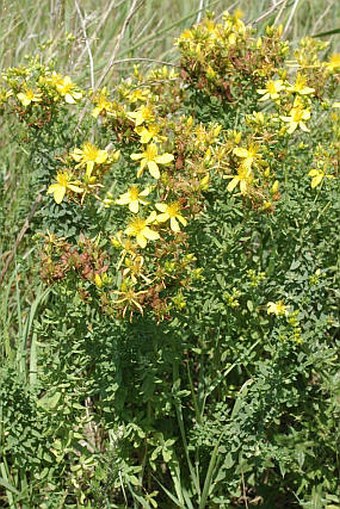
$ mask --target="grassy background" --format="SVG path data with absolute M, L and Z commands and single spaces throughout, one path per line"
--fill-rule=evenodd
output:
M 227 0 L 44 0 L 37 2 L 30 0 L 0 0 L 0 66 L 5 67 L 22 63 L 25 56 L 39 51 L 45 60 L 55 59 L 62 71 L 72 71 L 72 75 L 89 80 L 89 46 L 93 60 L 95 83 L 101 77 L 103 69 L 113 55 L 115 60 L 112 72 L 108 77 L 119 72 L 124 65 L 116 60 L 138 58 L 171 59 L 173 51 L 173 39 L 184 29 L 200 19 L 204 10 L 214 11 L 218 17 L 224 10 L 239 8 L 245 13 L 245 19 L 249 22 L 261 20 L 283 24 L 286 36 L 293 40 L 307 34 L 314 34 L 336 28 L 339 12 L 337 0 L 242 0 L 234 2 Z

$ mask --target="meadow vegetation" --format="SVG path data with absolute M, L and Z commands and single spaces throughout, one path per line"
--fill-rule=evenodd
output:
M 311 0 L 238 2 L 148 0 L 19 2 L 2 0 L 0 26 L 0 113 L 1 117 L 0 228 L 1 235 L 0 302 L 0 505 L 11 509 L 102 508 L 218 509 L 238 507 L 334 509 L 340 508 L 338 327 L 339 237 L 339 102 L 336 97 L 339 83 L 340 59 L 336 49 L 336 2 Z

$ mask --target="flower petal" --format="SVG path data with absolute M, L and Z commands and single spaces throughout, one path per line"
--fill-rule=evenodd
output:
M 317 187 L 322 181 L 323 179 L 323 175 L 318 175 L 316 176 L 312 179 L 311 186 L 313 188 Z
M 238 177 L 234 177 L 229 183 L 227 187 L 228 192 L 232 192 L 235 189 L 239 182 L 239 178 Z
M 298 123 L 294 122 L 292 122 L 287 131 L 290 134 L 292 134 L 296 129 L 298 125 Z
M 179 215 L 178 214 L 177 218 L 183 226 L 186 226 L 187 225 L 187 221 L 183 216 Z
M 146 220 L 146 224 L 154 223 L 156 219 L 157 215 L 158 214 L 154 211 L 152 211 Z
M 246 194 L 247 192 L 247 182 L 244 180 L 240 180 L 240 188 L 241 194 Z
M 157 180 L 160 178 L 160 174 L 158 166 L 155 161 L 148 161 L 147 164 L 151 176 Z
M 155 205 L 156 209 L 159 210 L 159 211 L 164 213 L 167 209 L 168 206 L 164 203 L 158 203 L 156 204 Z
M 53 193 L 54 199 L 57 204 L 60 204 L 62 201 L 66 193 L 66 187 L 62 186 L 58 184 L 53 184 L 55 185 L 50 186 L 49 191 L 52 187 L 53 189 Z
M 84 190 L 80 187 L 76 185 L 72 184 L 68 184 L 67 187 L 69 189 L 74 192 L 78 193 L 82 193 Z
M 117 199 L 115 203 L 119 205 L 126 205 L 130 203 L 130 198 L 129 193 L 124 193 Z
M 172 231 L 176 232 L 176 233 L 180 231 L 180 227 L 178 222 L 176 218 L 175 217 L 171 217 L 170 220 L 170 227 Z
M 126 233 L 126 235 L 131 236 L 135 235 L 134 234 L 134 228 L 131 226 L 127 226 L 127 228 L 126 228 L 124 233 Z
M 141 153 L 134 153 L 130 155 L 130 158 L 133 160 L 139 160 L 143 158 L 145 156 Z
M 244 158 L 248 157 L 249 153 L 247 149 L 241 147 L 237 147 L 235 148 L 234 148 L 233 152 L 236 156 Z
M 71 154 L 72 158 L 77 162 L 80 162 L 82 159 L 83 155 L 83 151 L 81 149 L 77 148 L 75 148 L 73 152 Z
M 98 164 L 102 164 L 106 162 L 108 158 L 108 153 L 104 150 L 99 150 L 98 153 L 97 158 L 96 156 L 95 162 Z
M 94 167 L 94 162 L 92 161 L 87 161 L 86 164 L 86 175 L 89 179 L 90 178 Z
M 144 167 L 141 166 L 138 170 L 137 173 L 137 178 L 141 177 L 142 173 L 143 175 Z
M 150 190 L 151 189 L 147 188 L 145 189 L 139 193 L 139 196 L 143 196 L 144 197 L 149 195 L 150 194 Z
M 145 227 L 142 232 L 142 236 L 143 235 L 149 240 L 158 240 L 160 237 L 159 233 L 153 230 L 148 227 Z
M 159 214 L 157 217 L 157 221 L 160 222 L 166 222 L 169 218 L 170 216 L 166 213 L 162 213 L 164 214 Z
M 138 200 L 133 200 L 135 201 L 130 202 L 129 206 L 129 210 L 133 213 L 138 213 L 139 208 L 139 204 Z
M 155 158 L 155 161 L 159 164 L 167 164 L 173 161 L 174 160 L 174 156 L 172 154 L 168 153 L 163 153 L 165 154 L 160 155 Z
M 142 233 L 139 233 L 136 237 L 137 243 L 141 248 L 145 248 L 147 244 L 147 241 L 145 237 Z
M 299 125 L 302 131 L 306 132 L 310 132 L 306 125 L 302 122 L 300 122 Z
M 69 104 L 75 104 L 75 102 L 76 102 L 72 96 L 73 95 L 71 95 L 67 93 L 64 97 L 66 102 Z

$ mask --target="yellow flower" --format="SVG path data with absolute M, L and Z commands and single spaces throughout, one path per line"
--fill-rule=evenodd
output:
M 94 109 L 92 111 L 92 116 L 97 119 L 99 115 L 103 112 L 110 110 L 111 104 L 107 97 L 107 92 L 106 87 L 104 87 L 99 94 L 95 97 L 93 101 L 95 105 Z
M 128 191 L 120 196 L 120 198 L 116 200 L 116 204 L 121 205 L 129 205 L 129 210 L 133 213 L 138 213 L 139 209 L 139 204 L 147 205 L 149 203 L 144 197 L 148 196 L 151 190 L 148 188 L 140 192 L 137 186 L 131 186 Z
M 277 180 L 276 179 L 272 186 L 270 192 L 271 190 L 271 194 L 277 194 L 279 190 L 279 181 Z
M 130 156 L 132 160 L 141 160 L 140 164 L 140 168 L 137 173 L 137 177 L 141 176 L 143 172 L 145 167 L 147 166 L 150 173 L 153 178 L 158 179 L 160 178 L 160 173 L 158 165 L 166 165 L 174 160 L 174 156 L 169 153 L 165 153 L 161 155 L 158 154 L 158 147 L 154 144 L 148 144 L 146 150 L 142 153 L 135 153 Z
M 288 92 L 296 93 L 302 95 L 307 95 L 315 93 L 315 89 L 307 86 L 307 82 L 306 77 L 300 74 L 298 74 L 294 85 L 290 85 L 287 89 Z
M 324 178 L 328 178 L 332 179 L 336 178 L 332 175 L 328 175 L 324 170 L 320 169 L 311 169 L 308 174 L 312 179 L 311 183 L 311 187 L 314 188 L 321 184 Z
M 148 98 L 149 94 L 149 90 L 145 90 L 137 89 L 128 94 L 127 97 L 128 101 L 132 104 L 132 103 L 136 103 L 138 101 L 146 101 Z
M 289 116 L 282 116 L 280 117 L 283 121 L 288 123 L 288 127 L 287 132 L 291 135 L 299 126 L 302 131 L 309 132 L 309 130 L 306 125 L 305 121 L 310 119 L 311 114 L 309 110 L 305 109 L 301 106 L 296 106 L 291 109 Z
M 252 115 L 249 115 L 249 120 L 254 122 L 257 125 L 264 125 L 265 121 L 265 117 L 263 113 L 261 112 L 253 112 Z
M 259 89 L 258 88 L 257 93 L 261 94 L 264 97 L 261 97 L 260 101 L 264 101 L 270 99 L 275 100 L 279 98 L 280 94 L 281 91 L 285 89 L 285 87 L 282 80 L 268 80 L 265 85 L 265 89 Z
M 179 290 L 176 295 L 174 295 L 171 299 L 172 302 L 176 309 L 181 310 L 186 308 L 187 304 L 186 300 L 185 299 L 181 290 Z
M 243 159 L 241 165 L 248 169 L 251 169 L 252 165 L 258 161 L 262 160 L 262 156 L 259 152 L 259 148 L 256 144 L 251 144 L 248 149 L 242 148 L 243 147 L 238 147 L 234 148 L 233 153 L 238 157 Z
M 185 29 L 181 34 L 179 38 L 175 41 L 175 45 L 177 45 L 181 42 L 190 40 L 194 39 L 194 35 L 192 30 L 190 29 Z
M 223 178 L 230 178 L 232 179 L 227 187 L 228 192 L 232 192 L 239 184 L 240 186 L 240 190 L 241 194 L 247 194 L 247 188 L 251 185 L 254 178 L 251 168 L 241 165 L 237 171 L 237 175 L 228 176 L 228 175 Z
M 40 92 L 35 92 L 31 89 L 27 89 L 23 92 L 18 93 L 17 96 L 22 105 L 26 107 L 30 105 L 31 103 L 36 102 L 41 102 L 42 98 L 42 93 Z
M 236 34 L 235 33 L 231 33 L 228 37 L 228 41 L 231 46 L 235 45 L 237 40 Z
M 96 273 L 94 277 L 94 282 L 95 284 L 99 289 L 106 285 L 111 283 L 112 282 L 112 278 L 107 275 L 107 273 L 103 273 L 101 276 L 99 273 Z
M 235 130 L 234 129 L 231 133 L 233 138 L 233 141 L 236 143 L 234 144 L 239 144 L 241 141 L 242 136 L 242 132 Z
M 157 140 L 155 141 L 160 141 L 166 139 L 163 137 L 159 137 L 157 136 L 160 130 L 159 126 L 152 124 L 147 128 L 144 126 L 140 126 L 135 128 L 135 132 L 140 136 L 140 142 L 143 144 L 147 144 L 153 139 Z
M 128 236 L 136 237 L 137 244 L 142 248 L 145 248 L 149 240 L 156 240 L 160 238 L 159 233 L 151 229 L 148 225 L 154 223 L 156 218 L 156 212 L 152 212 L 148 218 L 144 219 L 140 217 L 137 217 L 131 220 L 126 229 L 125 232 Z
M 50 80 L 49 80 L 55 87 L 58 92 L 65 100 L 69 104 L 75 104 L 77 100 L 81 99 L 82 93 L 78 89 L 77 84 L 73 83 L 70 77 L 68 76 L 63 77 L 55 72 L 54 71 Z
M 203 177 L 200 181 L 198 187 L 199 190 L 203 191 L 207 191 L 209 187 L 210 178 L 210 174 L 209 173 Z
M 267 305 L 267 314 L 273 314 L 277 316 L 287 316 L 288 314 L 288 310 L 286 305 L 284 304 L 282 300 L 275 302 L 268 302 Z
M 331 56 L 329 61 L 325 63 L 325 65 L 330 72 L 336 72 L 340 70 L 340 53 L 336 53 L 332 55 Z
M 117 270 L 119 269 L 124 260 L 126 256 L 131 255 L 129 256 L 136 257 L 136 252 L 138 248 L 137 244 L 133 242 L 130 238 L 123 238 L 123 231 L 118 231 L 115 236 L 111 238 L 111 243 L 114 248 L 121 250 L 120 259 L 118 263 Z
M 138 300 L 140 295 L 144 295 L 148 292 L 145 290 L 136 292 L 133 287 L 133 282 L 129 281 L 130 280 L 126 280 L 122 283 L 120 291 L 116 290 L 112 292 L 119 297 L 115 302 L 115 304 L 120 304 L 124 303 L 125 305 L 123 311 L 123 317 L 125 317 L 126 312 L 129 307 L 133 308 L 135 307 L 139 310 L 142 315 L 143 313 L 143 309 L 141 305 Z M 132 310 L 131 312 L 130 318 L 132 318 Z
M 58 172 L 56 178 L 57 182 L 49 186 L 47 194 L 53 194 L 55 202 L 60 205 L 66 193 L 67 189 L 71 190 L 72 192 L 81 193 L 83 192 L 83 189 L 77 185 L 80 182 L 72 181 L 71 176 L 66 170 L 62 172 Z
M 154 115 L 153 110 L 148 106 L 140 106 L 136 111 L 128 113 L 127 115 L 130 119 L 134 121 L 136 126 L 137 127 L 141 125 L 145 122 L 153 122 L 155 118 Z
M 101 277 L 100 274 L 96 273 L 94 279 L 94 281 L 97 287 L 100 288 L 103 286 L 103 282 Z
M 317 187 L 322 181 L 325 175 L 325 174 L 322 170 L 318 169 L 313 169 L 309 171 L 308 175 L 312 177 L 311 186 L 313 188 Z
M 99 165 L 104 164 L 107 162 L 109 155 L 106 150 L 99 149 L 90 142 L 85 142 L 82 149 L 75 148 L 71 156 L 77 163 L 78 161 L 80 167 L 86 166 L 86 174 L 88 178 L 90 178 L 95 164 Z
M 243 21 L 242 24 L 239 24 L 240 19 L 243 18 L 244 18 L 245 14 L 244 13 L 241 9 L 237 8 L 233 13 L 232 16 L 234 20 L 235 25 L 239 27 L 243 27 L 244 25 Z
M 170 218 L 170 227 L 172 231 L 176 232 L 180 232 L 180 228 L 179 221 L 183 226 L 187 226 L 187 222 L 185 218 L 180 214 L 180 204 L 177 202 L 173 202 L 168 205 L 164 203 L 159 203 L 155 205 L 158 210 L 162 213 L 157 216 L 157 222 L 167 222 Z
M 125 267 L 123 270 L 123 276 L 125 279 L 128 275 L 130 277 L 133 284 L 137 284 L 139 278 L 143 279 L 146 283 L 150 284 L 151 282 L 150 278 L 149 278 L 143 274 L 143 269 L 144 259 L 141 255 L 137 255 L 128 258 L 124 260 Z

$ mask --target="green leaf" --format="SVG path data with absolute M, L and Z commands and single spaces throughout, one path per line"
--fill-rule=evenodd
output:
M 62 395 L 60 392 L 56 391 L 53 395 L 49 395 L 48 393 L 45 395 L 39 400 L 38 399 L 37 405 L 44 409 L 44 410 L 49 411 L 54 410 L 57 406 L 60 400 Z
M 20 495 L 20 492 L 13 486 L 7 481 L 2 477 L 0 477 L 0 485 L 1 485 L 11 492 L 17 495 Z

